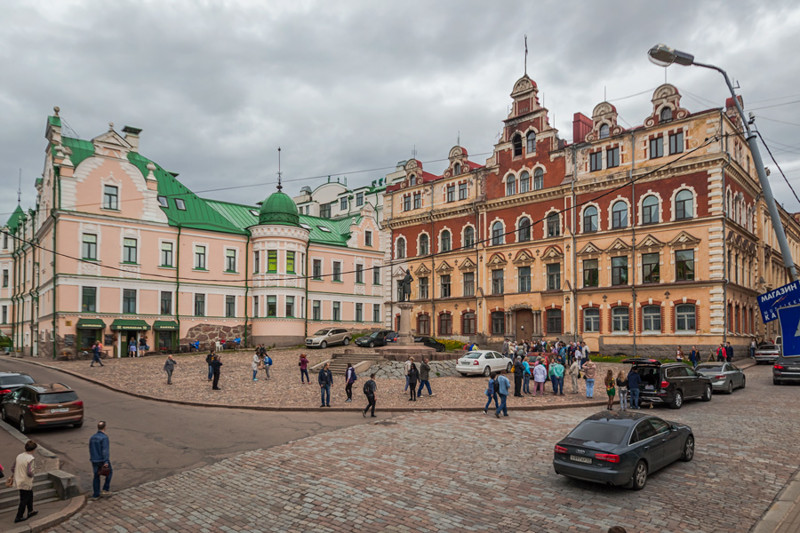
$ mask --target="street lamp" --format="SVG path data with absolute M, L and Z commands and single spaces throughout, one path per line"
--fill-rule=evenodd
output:
M 727 73 L 722 69 L 716 66 L 695 61 L 694 56 L 688 53 L 674 49 L 664 44 L 657 44 L 648 51 L 649 60 L 657 65 L 665 67 L 675 64 L 686 66 L 696 66 L 715 70 L 722 74 L 733 98 L 734 104 L 745 129 L 747 142 L 751 151 L 756 169 L 781 252 L 785 267 L 788 271 L 792 281 L 798 281 L 798 276 L 773 194 L 767 176 L 761 155 L 757 144 L 756 135 L 751 132 L 749 123 L 744 113 Z

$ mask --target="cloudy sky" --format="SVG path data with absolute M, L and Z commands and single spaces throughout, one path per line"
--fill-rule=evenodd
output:
M 356 186 L 381 177 L 415 152 L 427 170 L 440 173 L 449 149 L 460 139 L 475 161 L 484 162 L 496 141 L 508 110 L 510 89 L 523 72 L 523 35 L 528 35 L 528 69 L 562 137 L 570 141 L 572 114 L 579 111 L 588 115 L 604 96 L 617 106 L 624 126 L 638 126 L 649 113 L 652 90 L 664 81 L 665 70 L 648 62 L 645 52 L 659 41 L 694 54 L 697 60 L 722 66 L 739 83 L 746 110 L 755 112 L 758 126 L 792 185 L 800 191 L 800 4 L 792 1 L 649 2 L 629 1 L 336 1 L 146 1 L 3 1 L 0 7 L 0 122 L 0 216 L 4 220 L 15 207 L 18 176 L 22 172 L 22 206 L 31 207 L 35 200 L 34 180 L 42 174 L 46 117 L 57 104 L 68 131 L 88 140 L 108 130 L 108 122 L 142 128 L 140 152 L 180 175 L 183 183 L 203 196 L 252 204 L 274 191 L 279 145 L 287 192 L 295 195 L 304 184 L 314 187 L 334 175 Z M 665 72 L 684 96 L 683 105 L 693 112 L 723 105 L 727 89 L 718 73 L 704 69 L 673 66 Z M 800 207 L 773 163 L 769 162 L 775 196 L 792 212 Z

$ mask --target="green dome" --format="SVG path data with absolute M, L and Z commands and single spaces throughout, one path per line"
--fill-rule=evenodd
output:
M 270 196 L 261 206 L 259 214 L 259 225 L 278 225 L 299 226 L 299 216 L 297 207 L 291 197 L 281 191 L 277 191 Z

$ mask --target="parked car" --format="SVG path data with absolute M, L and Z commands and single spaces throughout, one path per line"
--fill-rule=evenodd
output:
M 84 407 L 76 392 L 68 386 L 60 383 L 48 384 L 34 384 L 25 385 L 5 397 L 0 404 L 0 414 L 4 421 L 17 423 L 21 432 L 25 433 L 30 429 L 49 426 L 70 425 L 77 428 L 82 426 L 84 417 Z
M 385 346 L 387 343 L 396 342 L 398 334 L 392 330 L 380 330 L 373 332 L 369 335 L 358 338 L 355 342 L 357 346 L 366 347 Z
M 510 358 L 504 356 L 498 352 L 489 350 L 477 350 L 468 352 L 457 360 L 456 369 L 462 376 L 471 375 L 480 375 L 489 376 L 491 372 L 500 372 L 504 371 L 509 372 L 514 364 Z
M 759 346 L 754 353 L 754 357 L 756 364 L 765 363 L 775 363 L 781 355 L 781 345 L 777 344 L 766 343 Z
M 800 382 L 800 356 L 780 356 L 773 366 L 773 384 L 779 385 L 785 382 Z
M 746 378 L 744 372 L 733 364 L 725 362 L 708 362 L 699 364 L 696 368 L 696 372 L 704 376 L 709 377 L 712 381 L 712 387 L 714 391 L 721 391 L 730 394 L 737 388 L 745 388 L 746 384 Z
M 443 352 L 446 348 L 444 344 L 431 337 L 423 336 L 421 337 L 415 337 L 413 342 L 421 343 L 428 347 L 434 348 L 438 352 Z
M 347 345 L 350 343 L 352 336 L 347 329 L 341 328 L 326 328 L 318 331 L 311 336 L 305 339 L 305 343 L 307 347 L 314 347 L 325 348 L 331 345 L 340 344 Z
M 34 383 L 34 379 L 27 374 L 14 372 L 0 372 L 0 401 L 8 394 L 26 384 Z
M 646 358 L 634 358 L 624 360 L 623 363 L 632 364 L 641 377 L 640 398 L 640 403 L 663 404 L 678 410 L 686 399 L 701 399 L 705 401 L 710 401 L 712 396 L 712 383 L 710 378 L 700 375 L 684 363 L 667 363 L 663 364 L 658 360 Z
M 694 455 L 695 440 L 690 426 L 663 420 L 655 416 L 629 411 L 603 411 L 587 418 L 576 426 L 567 436 L 555 445 L 553 464 L 556 473 L 573 478 L 618 486 L 627 486 L 636 490 L 644 488 L 648 475 L 678 460 L 691 461 Z

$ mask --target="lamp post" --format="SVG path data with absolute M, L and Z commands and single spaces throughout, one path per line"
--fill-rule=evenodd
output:
M 649 58 L 654 64 L 665 67 L 674 64 L 686 66 L 696 66 L 715 70 L 722 74 L 733 98 L 734 104 L 745 129 L 747 142 L 751 151 L 758 176 L 784 262 L 785 267 L 788 271 L 792 281 L 798 281 L 798 276 L 777 207 L 766 173 L 762 158 L 757 144 L 756 135 L 751 132 L 749 123 L 744 114 L 742 107 L 726 72 L 717 66 L 701 63 L 694 60 L 694 56 L 688 53 L 671 48 L 663 44 L 657 44 L 648 51 Z

